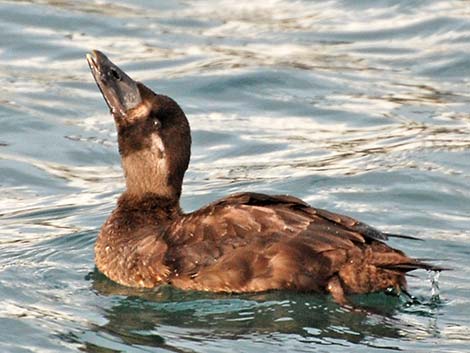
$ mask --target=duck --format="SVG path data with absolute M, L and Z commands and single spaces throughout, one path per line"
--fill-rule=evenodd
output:
M 416 239 L 411 236 L 386 233 L 348 216 L 311 206 L 297 197 L 286 195 L 269 195 L 252 192 L 236 193 L 215 201 L 193 212 L 185 213 L 180 207 L 183 179 L 190 161 L 191 147 L 191 135 L 189 122 L 181 107 L 171 97 L 156 93 L 142 83 L 134 80 L 98 50 L 93 50 L 85 56 L 93 77 L 113 116 L 117 132 L 118 147 L 124 172 L 126 188 L 117 201 L 117 205 L 101 228 L 94 247 L 96 267 L 105 276 L 123 286 L 139 288 L 152 288 L 167 285 L 183 290 L 203 291 L 235 294 L 279 290 L 328 294 L 339 305 L 348 305 L 350 295 L 382 292 L 408 295 L 406 276 L 412 270 L 442 271 L 441 267 L 429 263 L 424 259 L 410 258 L 403 251 L 390 247 L 386 242 L 390 237 Z

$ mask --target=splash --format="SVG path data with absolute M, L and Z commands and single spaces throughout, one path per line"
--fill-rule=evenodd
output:
M 440 292 L 439 287 L 439 283 L 440 271 L 428 271 L 428 278 L 431 284 L 431 301 L 435 302 L 440 300 L 439 296 Z

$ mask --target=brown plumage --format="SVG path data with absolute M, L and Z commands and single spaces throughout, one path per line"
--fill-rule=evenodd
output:
M 405 273 L 413 269 L 442 270 L 437 267 L 409 257 L 384 243 L 389 235 L 349 217 L 315 208 L 292 196 L 271 196 L 254 193 L 242 193 L 226 197 L 187 215 L 179 207 L 182 181 L 189 162 L 191 138 L 188 122 L 182 110 L 171 98 L 155 94 L 143 84 L 135 82 L 97 50 L 86 56 L 96 81 L 115 119 L 122 162 L 126 177 L 127 191 L 119 198 L 117 206 L 102 228 L 95 246 L 97 268 L 111 279 L 123 285 L 135 287 L 153 287 L 163 284 L 170 284 L 181 289 L 220 292 L 254 292 L 281 289 L 330 293 L 338 303 L 346 304 L 346 294 L 379 292 L 391 288 L 399 291 L 406 289 Z

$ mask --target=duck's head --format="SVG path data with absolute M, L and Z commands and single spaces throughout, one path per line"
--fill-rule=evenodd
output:
M 114 118 L 118 134 L 118 143 L 126 179 L 127 193 L 135 197 L 145 197 L 152 193 L 158 197 L 176 200 L 180 197 L 183 178 L 189 163 L 191 139 L 189 124 L 184 113 L 177 103 L 169 97 L 155 93 L 143 84 L 132 79 L 101 52 L 94 50 L 87 55 L 87 60 L 95 80 Z

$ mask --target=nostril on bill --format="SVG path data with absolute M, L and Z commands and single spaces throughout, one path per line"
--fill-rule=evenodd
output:
M 110 74 L 113 78 L 117 80 L 121 80 L 121 77 L 119 73 L 114 69 L 110 69 Z

